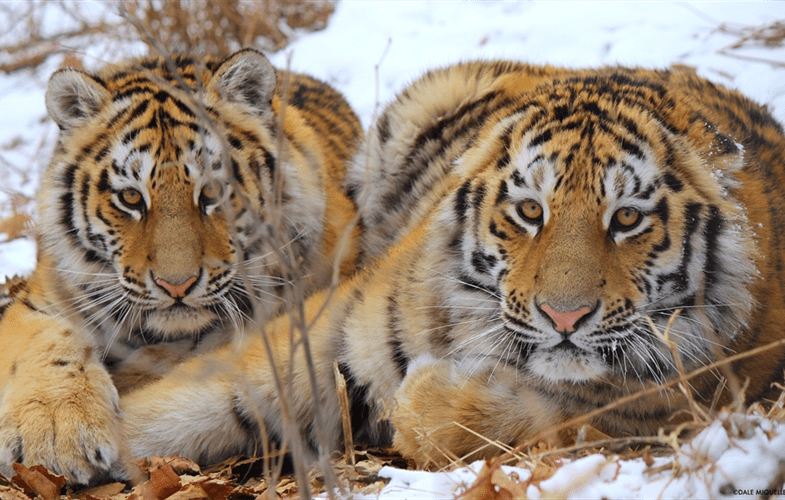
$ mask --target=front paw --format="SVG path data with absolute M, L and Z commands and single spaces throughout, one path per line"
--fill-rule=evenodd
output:
M 12 466 L 15 461 L 29 466 L 40 464 L 54 472 L 65 476 L 71 484 L 88 484 L 112 472 L 116 477 L 120 455 L 120 417 L 117 394 L 107 374 L 96 367 L 93 374 L 82 373 L 70 381 L 41 380 L 36 383 L 16 384 L 7 390 L 0 408 L 0 473 L 10 477 L 14 474 Z
M 447 465 L 459 459 L 469 461 L 496 456 L 536 436 L 542 431 L 552 428 L 563 420 L 560 410 L 524 383 L 512 367 L 493 366 L 465 372 L 458 364 L 422 357 L 411 364 L 404 380 L 396 393 L 396 402 L 391 419 L 395 429 L 394 446 L 403 456 L 414 460 L 423 467 Z

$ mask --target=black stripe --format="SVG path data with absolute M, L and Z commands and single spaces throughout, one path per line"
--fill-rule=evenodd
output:
M 717 206 L 713 205 L 708 206 L 709 215 L 704 229 L 704 233 L 706 240 L 706 254 L 704 266 L 705 290 L 710 296 L 713 286 L 717 282 L 717 277 L 723 270 L 719 262 L 718 255 L 719 249 L 718 240 L 723 229 L 724 225 L 724 221 Z M 715 297 L 707 297 L 708 300 Z
M 264 164 L 267 169 L 269 174 L 271 178 L 274 176 L 276 167 L 276 160 L 274 156 L 270 152 L 263 148 L 261 150 L 264 157 Z
M 531 141 L 529 145 L 530 147 L 534 147 L 542 144 L 548 141 L 552 138 L 552 131 L 549 129 L 542 132 L 536 136 Z
M 509 201 L 510 201 L 508 190 L 507 182 L 503 180 L 500 184 L 494 206 L 498 206 Z
M 111 186 L 109 180 L 109 174 L 107 169 L 102 169 L 97 186 L 99 192 L 103 193 L 107 192 L 111 190 Z
M 457 278 L 460 285 L 463 290 L 473 292 L 478 292 L 487 294 L 495 297 L 498 296 L 498 292 L 494 287 L 490 287 L 480 283 L 473 278 L 465 274 L 461 273 Z
M 501 152 L 499 158 L 497 159 L 496 166 L 497 169 L 502 169 L 506 167 L 511 162 L 509 149 L 511 142 L 512 131 L 513 131 L 515 125 L 515 121 L 504 130 L 500 139 L 501 143 Z
M 529 231 L 518 222 L 511 217 L 507 213 L 503 213 L 502 216 L 505 221 L 521 236 L 528 236 Z
M 454 209 L 460 223 L 465 222 L 467 212 L 469 207 L 468 198 L 471 188 L 471 180 L 467 180 L 457 191 L 455 195 Z
M 484 253 L 479 250 L 475 249 L 472 254 L 471 263 L 475 271 L 480 274 L 490 274 L 491 269 L 497 264 L 498 260 L 496 256 Z
M 491 221 L 489 228 L 490 233 L 496 237 L 502 240 L 509 240 L 509 236 L 503 231 L 499 229 L 495 221 Z
M 471 200 L 472 207 L 475 211 L 479 211 L 487 193 L 486 185 L 484 183 L 480 183 L 474 188 L 473 193 Z
M 679 267 L 676 272 L 660 276 L 656 279 L 660 290 L 664 284 L 668 282 L 673 282 L 675 286 L 674 292 L 683 292 L 687 290 L 688 280 L 688 268 L 693 252 L 691 243 L 694 235 L 697 231 L 701 223 L 700 215 L 703 205 L 699 203 L 690 203 L 685 208 L 684 218 L 685 222 L 685 229 L 682 241 L 682 259 Z
M 665 172 L 663 179 L 665 183 L 671 191 L 676 192 L 680 192 L 683 188 L 683 183 L 679 179 L 669 172 Z
M 634 156 L 639 159 L 643 159 L 644 157 L 643 153 L 639 147 L 623 138 L 619 137 L 618 139 L 620 143 L 622 150 Z
M 235 149 L 239 150 L 243 149 L 243 144 L 241 140 L 237 137 L 231 134 L 227 134 L 227 140 L 231 146 Z
M 401 340 L 404 334 L 401 327 L 401 313 L 398 304 L 394 295 L 388 295 L 387 317 L 388 329 L 391 333 L 391 337 L 387 343 L 391 349 L 392 359 L 396 365 L 401 379 L 405 377 L 409 362 L 410 361 L 403 348 L 403 344 Z
M 240 170 L 238 162 L 237 162 L 234 157 L 230 158 L 232 169 L 233 176 L 240 185 L 243 186 L 245 185 L 245 181 Z

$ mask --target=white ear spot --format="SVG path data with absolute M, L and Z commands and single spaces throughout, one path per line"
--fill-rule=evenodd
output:
M 208 87 L 218 93 L 220 97 L 243 106 L 253 113 L 264 116 L 272 113 L 271 103 L 277 80 L 276 70 L 262 53 L 251 49 L 244 49 L 232 55 L 219 66 L 209 83 Z
M 97 115 L 106 103 L 111 99 L 111 95 L 101 83 L 86 73 L 72 69 L 63 69 L 54 73 L 49 80 L 46 95 L 46 106 L 49 114 L 62 131 L 78 126 L 84 121 Z

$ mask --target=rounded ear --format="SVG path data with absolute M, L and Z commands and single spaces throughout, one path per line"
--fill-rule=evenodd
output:
M 98 114 L 106 102 L 110 101 L 111 95 L 99 81 L 84 72 L 72 69 L 63 69 L 54 73 L 50 78 L 47 89 L 45 101 L 48 112 L 51 117 L 63 131 L 79 125 L 85 120 Z
M 271 103 L 277 80 L 276 70 L 262 53 L 252 49 L 244 49 L 233 54 L 222 63 L 215 72 L 208 85 L 208 89 L 215 91 L 223 99 L 242 105 L 255 114 L 266 115 L 271 113 Z

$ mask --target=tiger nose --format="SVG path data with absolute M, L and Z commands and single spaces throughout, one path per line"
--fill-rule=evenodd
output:
M 584 306 L 574 311 L 564 312 L 558 311 L 552 308 L 549 304 L 545 303 L 540 306 L 540 310 L 546 314 L 551 319 L 554 324 L 556 331 L 560 333 L 572 333 L 576 331 L 576 325 L 580 319 L 582 319 L 593 311 L 590 307 Z
M 161 278 L 157 278 L 155 281 L 156 284 L 166 290 L 168 294 L 174 298 L 178 298 L 185 297 L 193 284 L 198 280 L 198 276 L 193 276 L 178 284 L 173 284 Z

